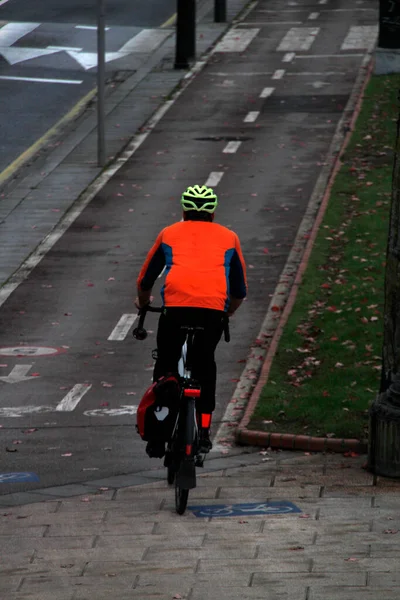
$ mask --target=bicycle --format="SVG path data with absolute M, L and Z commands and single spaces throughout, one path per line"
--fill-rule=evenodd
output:
M 205 456 L 199 449 L 199 434 L 196 415 L 196 400 L 200 397 L 201 391 L 199 383 L 192 378 L 192 365 L 191 360 L 194 339 L 197 331 L 204 330 L 200 327 L 184 326 L 180 327 L 186 335 L 182 348 L 178 369 L 180 388 L 180 394 L 177 417 L 171 438 L 167 443 L 167 447 L 164 464 L 167 468 L 167 480 L 169 485 L 175 484 L 175 504 L 176 512 L 180 515 L 184 514 L 187 506 L 189 491 L 196 487 L 196 467 L 203 467 Z M 154 312 L 161 313 L 163 309 L 158 307 L 147 306 L 139 310 L 139 321 L 137 326 L 133 331 L 133 337 L 139 340 L 144 340 L 147 336 L 147 332 L 144 328 L 144 322 L 147 312 Z M 230 342 L 229 322 L 227 317 L 224 328 L 225 341 Z M 153 358 L 157 358 L 154 351 Z

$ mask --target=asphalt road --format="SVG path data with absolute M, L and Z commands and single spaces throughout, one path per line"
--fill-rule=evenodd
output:
M 33 3 L 29 0 L 9 0 L 4 4 L 0 6 L 0 20 L 27 22 L 81 23 L 87 25 L 95 25 L 97 17 L 97 0 L 74 1 L 60 0 L 47 0 L 43 3 Z M 176 7 L 175 0 L 134 0 L 104 0 L 107 23 L 113 26 L 159 27 L 174 14 Z
M 34 5 L 24 0 L 9 0 L 0 6 L 0 99 L 0 169 L 0 173 L 49 130 L 91 90 L 96 87 L 97 41 L 97 25 L 96 2 L 48 2 Z M 168 32 L 157 33 L 157 29 L 175 13 L 175 2 L 170 0 L 151 0 L 144 2 L 123 0 L 106 3 L 106 24 L 107 80 L 110 85 L 115 78 L 115 73 L 124 71 L 124 79 L 136 71 L 151 51 L 158 46 Z
M 5 303 L 0 312 L 1 373 L 28 377 L 19 383 L 2 382 L 0 413 L 0 471 L 32 471 L 40 474 L 39 484 L 29 484 L 29 488 L 85 481 L 118 474 L 138 472 L 159 465 L 157 459 L 146 459 L 144 444 L 133 429 L 135 407 L 150 381 L 156 317 L 149 317 L 149 328 L 154 332 L 142 343 L 133 340 L 129 331 L 118 340 L 109 339 L 123 315 L 132 314 L 136 275 L 160 228 L 180 218 L 178 199 L 183 189 L 194 182 L 203 183 L 213 177 L 220 201 L 217 220 L 239 233 L 248 267 L 249 299 L 232 321 L 232 342 L 219 345 L 218 407 L 213 424 L 216 431 L 240 376 L 249 348 L 256 338 L 328 152 L 334 134 L 353 87 L 368 46 L 367 38 L 348 37 L 350 25 L 375 27 L 377 15 L 372 1 L 363 3 L 366 10 L 348 10 L 321 12 L 307 35 L 286 37 L 294 19 L 290 12 L 279 11 L 285 4 L 277 0 L 267 5 L 280 15 L 270 14 L 267 26 L 265 13 L 255 11 L 246 18 L 249 29 L 256 20 L 261 30 L 245 52 L 215 52 L 209 64 L 164 116 L 140 148 L 100 192 L 48 254 Z M 55 353 L 43 356 L 11 349 L 22 343 L 28 346 L 53 348 Z M 295 21 L 307 26 L 310 12 L 317 7 L 298 8 Z M 25 488 L 24 484 L 2 484 L 0 494 Z M 70 412 L 64 408 L 73 394 L 81 398 Z M 226 150 L 229 141 L 238 141 L 235 152 Z

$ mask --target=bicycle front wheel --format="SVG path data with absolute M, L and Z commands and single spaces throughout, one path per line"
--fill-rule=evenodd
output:
M 186 509 L 188 500 L 189 490 L 180 488 L 176 481 L 175 482 L 175 501 L 176 511 L 179 515 L 183 515 Z

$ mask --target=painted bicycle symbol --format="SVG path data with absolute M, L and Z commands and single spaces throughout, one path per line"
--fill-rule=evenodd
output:
M 302 512 L 295 504 L 288 502 L 265 502 L 263 503 L 247 503 L 228 505 L 198 506 L 189 507 L 192 512 L 198 517 L 218 517 L 264 515 L 273 515 L 295 513 Z
M 33 482 L 39 482 L 39 477 L 35 473 L 25 472 L 12 472 L 10 473 L 0 473 L 0 483 L 12 483 Z

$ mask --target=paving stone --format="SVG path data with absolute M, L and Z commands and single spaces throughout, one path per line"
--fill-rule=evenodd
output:
M 68 561 L 60 561 L 56 560 L 26 562 L 25 564 L 21 564 L 21 559 L 17 560 L 10 560 L 6 558 L 0 566 L 0 573 L 1 577 L 6 575 L 11 576 L 20 576 L 22 577 L 35 576 L 39 577 L 44 576 L 54 576 L 67 574 L 70 576 L 80 576 L 84 570 L 86 562 L 83 560 L 72 559 Z
M 112 548 L 113 550 L 133 547 L 136 544 L 142 547 L 150 548 L 154 547 L 159 548 L 171 548 L 171 537 L 164 535 L 159 535 L 155 534 L 149 535 L 131 535 L 117 534 L 115 535 L 99 536 L 96 540 L 96 548 Z M 203 544 L 205 534 L 195 535 L 188 531 L 185 536 L 180 536 L 173 540 L 174 549 L 183 548 L 200 548 Z
M 367 577 L 367 572 L 356 572 L 350 573 L 346 572 L 324 573 L 285 573 L 283 579 L 280 572 L 270 573 L 258 572 L 254 572 L 251 583 L 252 587 L 262 587 L 268 589 L 270 585 L 279 585 L 283 583 L 288 591 L 295 592 L 298 587 L 303 588 L 309 587 L 313 589 L 317 588 L 337 585 L 346 586 L 362 586 L 366 585 Z
M 385 588 L 387 587 L 392 588 L 392 587 L 396 588 L 400 587 L 400 572 L 397 570 L 389 571 L 383 568 L 381 572 L 375 571 L 369 573 L 368 582 L 369 586 L 377 588 Z M 382 595 L 380 593 L 379 596 L 383 599 Z
M 169 519 L 162 521 L 156 521 L 154 533 L 173 536 L 174 539 L 179 536 L 187 535 L 189 531 L 193 534 L 206 533 L 211 530 L 215 535 L 229 530 L 232 536 L 237 532 L 251 534 L 260 531 L 264 524 L 264 520 L 252 517 L 248 519 L 223 519 L 217 520 L 213 518 L 211 522 L 206 519 L 196 519 L 189 522 L 185 519 L 182 523 L 177 522 L 173 522 Z
M 185 553 L 185 557 L 179 556 L 174 559 L 166 558 L 162 564 L 143 560 L 144 561 L 114 562 L 92 562 L 87 565 L 83 579 L 93 581 L 101 577 L 102 581 L 117 577 L 120 579 L 131 577 L 133 582 L 137 574 L 154 572 L 161 574 L 165 573 L 178 574 L 194 573 L 196 569 L 197 559 L 187 558 Z
M 82 549 L 55 549 L 49 550 L 37 549 L 33 563 L 41 561 L 48 561 L 55 560 L 68 563 L 75 560 L 90 561 L 106 561 L 129 560 L 140 560 L 148 546 L 142 544 L 136 543 L 130 547 L 117 548 L 109 546 L 107 548 L 103 547 L 99 547 Z
M 292 545 L 286 543 L 286 540 L 282 541 L 276 545 L 267 542 L 259 545 L 259 550 L 256 558 L 266 558 L 278 556 L 284 561 L 289 556 L 295 554 L 303 554 L 305 558 L 316 558 L 320 559 L 325 558 L 329 558 L 330 554 L 342 557 L 366 557 L 370 556 L 370 549 L 369 545 L 355 542 L 347 545 L 338 546 Z
M 22 576 L 17 575 L 13 576 L 2 574 L 0 580 L 0 593 L 2 598 L 7 598 L 9 593 L 12 592 L 17 591 L 18 587 L 19 587 L 21 582 Z
M 221 572 L 216 574 L 208 573 L 194 573 L 196 574 L 185 573 L 184 578 L 184 583 L 189 586 L 200 585 L 218 586 L 246 587 L 250 585 L 251 579 L 251 573 L 247 574 L 239 573 L 227 573 Z M 179 593 L 179 587 L 182 581 L 182 576 L 179 574 L 160 574 L 153 572 L 149 573 L 143 572 L 139 576 L 134 589 L 155 588 L 162 589 L 166 584 L 169 589 L 177 589 Z
M 15 593 L 11 593 L 7 594 L 6 600 L 73 600 L 73 591 L 61 589 L 57 589 L 52 591 L 44 590 L 37 592 L 27 591 L 23 591 Z
M 90 588 L 93 590 L 101 589 L 103 592 L 108 590 L 108 594 L 113 592 L 117 593 L 120 590 L 128 590 L 132 589 L 135 577 L 115 577 L 111 575 L 110 576 L 101 578 L 101 580 L 97 577 L 89 577 L 83 576 L 77 577 L 59 576 L 30 576 L 23 579 L 23 583 L 20 589 L 22 592 L 34 594 L 49 593 L 53 593 L 56 599 L 59 591 L 70 592 L 83 587 Z
M 47 525 L 37 526 L 30 526 L 20 527 L 20 531 L 15 525 L 15 521 L 6 523 L 0 521 L 0 548 L 2 545 L 2 536 L 12 537 L 20 535 L 20 533 L 22 530 L 25 537 L 43 537 L 43 536 L 47 529 Z
M 212 597 L 218 598 L 218 600 L 305 600 L 306 596 L 306 590 L 298 588 L 294 595 L 287 592 L 283 585 L 273 589 L 264 589 L 249 587 L 229 587 L 215 586 L 212 590 L 207 586 L 195 586 L 190 596 L 190 600 L 208 600 Z
M 258 571 L 269 572 L 301 572 L 305 573 L 310 571 L 311 567 L 311 561 L 300 556 L 297 560 L 295 558 L 289 559 L 282 563 L 278 558 L 272 559 L 242 559 L 222 560 L 212 559 L 214 560 L 201 559 L 198 572 L 212 573 L 226 571 L 231 571 L 254 572 Z
M 95 535 L 70 537 L 44 537 L 40 538 L 36 537 L 25 537 L 24 531 L 20 531 L 20 536 L 0 536 L 0 557 L 3 548 L 7 548 L 7 552 L 8 556 L 16 555 L 20 559 L 24 553 L 31 553 L 35 550 L 48 550 L 77 549 L 92 548 L 96 537 Z
M 312 589 L 309 596 L 309 600 L 325 600 L 329 597 L 329 600 L 376 600 L 377 598 L 381 598 L 385 600 L 397 600 L 400 596 L 400 588 L 389 589 L 388 587 L 373 588 L 367 587 L 351 587 L 334 586 L 319 590 Z
M 22 519 L 20 518 L 30 517 L 34 515 L 44 515 L 56 513 L 59 508 L 59 501 L 51 501 L 49 502 L 43 502 L 32 504 L 15 507 L 9 510 L 2 510 L 0 507 L 0 523 L 2 519 L 2 514 L 12 515 L 9 519 L 15 518 Z
M 370 572 L 377 571 L 384 571 L 391 572 L 396 569 L 396 565 L 398 565 L 398 558 L 395 557 L 375 558 L 355 557 L 355 561 L 348 560 L 353 557 L 345 556 L 341 557 L 337 555 L 333 554 L 330 556 L 322 557 L 318 557 L 313 560 L 313 564 L 312 571 L 314 572 L 345 571 L 357 572 L 358 571 Z
M 79 537 L 89 535 L 115 535 L 116 527 L 105 524 L 96 524 L 96 526 L 85 524 L 84 521 L 80 524 L 75 525 L 61 524 L 63 525 L 53 524 L 46 532 L 46 537 Z M 145 534 L 151 534 L 154 528 L 154 522 L 148 521 L 138 518 L 135 520 L 130 520 L 130 527 L 125 531 L 132 531 L 132 533 Z M 1 543 L 1 535 L 0 537 L 0 545 Z
M 31 503 L 42 502 L 45 500 L 53 500 L 54 498 L 50 495 L 41 494 L 37 494 L 33 492 L 20 492 L 18 493 L 8 494 L 0 497 L 0 507 L 11 507 L 29 504 Z
M 93 509 L 91 512 L 84 514 L 78 512 L 74 513 L 52 513 L 33 515 L 28 515 L 24 518 L 12 517 L 5 521 L 0 520 L 0 534 L 6 533 L 6 530 L 12 528 L 15 533 L 19 530 L 25 530 L 25 528 L 30 528 L 42 526 L 47 526 L 55 524 L 60 525 L 64 524 L 72 526 L 76 525 L 77 526 L 84 521 L 85 525 L 102 523 L 104 520 L 106 515 L 106 511 Z
M 129 591 L 125 591 L 118 589 L 118 600 L 165 600 L 165 592 L 163 591 L 156 592 L 156 591 L 149 592 L 142 589 L 136 590 L 131 588 Z M 78 590 L 73 597 L 73 600 L 110 600 L 110 596 L 112 595 L 112 590 L 108 589 L 95 589 L 83 590 Z M 58 598 L 54 599 L 58 600 Z

